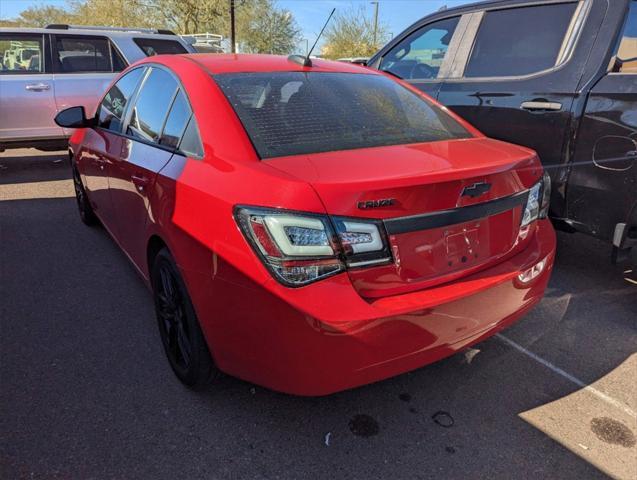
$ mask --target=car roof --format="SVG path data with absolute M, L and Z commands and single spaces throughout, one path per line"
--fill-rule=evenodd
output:
M 123 31 L 119 30 L 112 30 L 105 26 L 104 30 L 96 28 L 84 29 L 75 27 L 67 29 L 45 28 L 0 27 L 0 33 L 22 33 L 51 34 L 61 34 L 67 36 L 77 35 L 84 36 L 104 36 L 112 38 L 131 38 L 129 37 L 175 40 L 183 43 L 184 41 L 177 35 L 154 33 L 145 32 L 142 30 L 136 30 L 132 29 Z
M 444 15 L 448 13 L 457 13 L 467 11 L 486 9 L 497 7 L 518 6 L 522 6 L 525 4 L 531 4 L 538 3 L 538 0 L 481 0 L 468 3 L 466 3 L 447 8 L 443 8 L 424 16 L 420 19 L 440 15 Z M 553 0 L 557 2 L 561 0 Z M 566 2 L 570 0 L 562 0 Z
M 368 74 L 379 74 L 378 72 L 355 64 L 312 58 L 312 67 L 306 67 L 289 59 L 288 57 L 280 55 L 248 54 L 228 54 L 202 53 L 200 54 L 180 54 L 179 56 L 187 58 L 195 62 L 212 74 L 233 73 L 244 73 L 296 71 L 305 72 L 313 71 Z M 151 57 L 148 61 L 157 61 L 158 57 Z

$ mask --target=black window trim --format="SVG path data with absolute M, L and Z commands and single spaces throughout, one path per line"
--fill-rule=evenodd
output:
M 112 40 L 109 37 L 109 49 L 112 73 L 116 73 L 118 74 L 126 69 L 130 64 Z M 122 70 L 116 71 L 114 69 L 115 67 L 114 62 L 114 56 L 118 56 L 122 62 L 123 66 Z
M 194 113 L 191 102 L 186 90 L 178 77 L 168 68 L 163 65 L 150 62 L 147 62 L 129 70 L 122 74 L 111 86 L 111 89 L 124 75 L 128 74 L 134 70 L 142 68 L 146 70 L 142 73 L 142 77 L 136 87 L 125 109 L 120 127 L 120 131 L 116 131 L 97 126 L 93 127 L 94 129 L 106 132 L 162 150 L 176 154 L 199 160 L 203 159 L 205 155 L 197 122 Z M 182 91 L 188 103 L 191 113 L 186 125 L 179 140 L 177 148 L 169 147 L 126 134 L 132 112 L 132 108 L 136 103 L 139 93 L 153 68 L 161 69 L 169 73 L 177 83 L 177 89 L 171 100 L 169 107 L 162 123 L 162 128 L 159 134 L 160 139 L 177 92 Z M 179 148 L 188 125 L 193 119 L 195 120 L 199 141 L 202 147 L 202 153 L 201 155 L 190 152 L 182 152 Z M 96 113 L 96 118 L 99 114 L 99 109 L 106 95 L 110 89 L 110 87 L 100 99 Z
M 41 67 L 41 71 L 37 72 L 29 71 L 0 71 L 0 76 L 15 75 L 21 76 L 28 75 L 41 75 L 53 73 L 51 67 L 51 62 L 49 48 L 50 42 L 48 34 L 35 32 L 32 33 L 28 32 L 10 32 L 0 31 L 0 37 L 19 37 L 36 38 L 40 37 L 41 47 Z
M 178 83 L 177 87 L 174 91 L 164 118 L 161 125 L 158 135 L 158 145 L 162 145 L 159 143 L 163 136 L 164 130 L 171 112 L 175 101 L 181 89 Z M 187 126 L 188 121 L 185 125 Z M 180 138 L 181 141 L 181 135 Z
M 80 35 L 71 33 L 67 34 L 58 33 L 50 34 L 51 53 L 53 61 L 52 62 L 52 73 L 60 75 L 76 75 L 96 73 L 109 74 L 118 74 L 128 68 L 129 62 L 109 37 L 101 35 Z M 110 71 L 92 71 L 70 72 L 65 72 L 61 70 L 61 63 L 59 57 L 59 52 L 57 43 L 58 37 L 65 38 L 74 38 L 88 40 L 93 40 L 98 39 L 107 41 L 109 56 Z M 115 71 L 114 68 L 113 56 L 116 52 L 124 63 L 124 68 L 120 71 Z

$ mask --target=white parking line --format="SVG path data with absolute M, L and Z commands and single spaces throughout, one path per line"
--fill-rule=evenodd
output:
M 613 398 L 589 385 L 560 368 L 556 366 L 501 334 L 494 335 L 503 342 L 529 357 L 554 372 L 585 390 L 596 396 L 607 403 L 617 408 L 622 410 L 627 414 L 633 418 L 637 418 L 637 413 L 623 403 Z

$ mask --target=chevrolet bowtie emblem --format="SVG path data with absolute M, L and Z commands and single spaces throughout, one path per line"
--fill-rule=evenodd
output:
M 479 182 L 472 185 L 464 187 L 462 191 L 461 196 L 468 196 L 474 198 L 482 195 L 488 192 L 491 188 L 491 184 L 486 182 Z

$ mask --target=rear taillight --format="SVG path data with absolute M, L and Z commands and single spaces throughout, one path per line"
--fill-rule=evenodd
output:
M 260 259 L 278 281 L 287 286 L 302 286 L 338 273 L 343 271 L 348 267 L 356 267 L 387 262 L 391 259 L 382 222 L 366 220 L 345 218 L 283 210 L 248 207 L 236 207 L 234 216 L 244 235 Z
M 541 202 L 540 207 L 539 218 L 547 218 L 548 216 L 550 203 L 551 191 L 551 179 L 548 172 L 544 172 L 542 182 L 542 191 Z
M 521 223 L 521 227 L 528 225 L 533 221 L 539 218 L 546 218 L 548 214 L 551 190 L 551 181 L 549 175 L 545 172 L 541 180 L 529 189 L 529 193 L 526 204 Z

